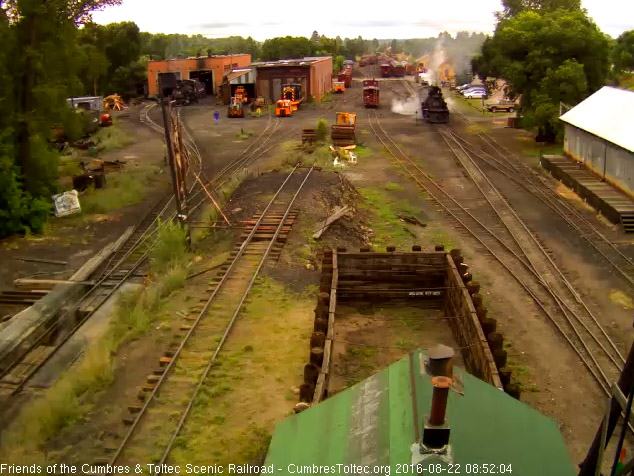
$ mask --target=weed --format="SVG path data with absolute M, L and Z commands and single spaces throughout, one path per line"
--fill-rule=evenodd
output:
M 115 124 L 114 126 L 99 129 L 97 133 L 93 135 L 93 139 L 97 145 L 98 150 L 123 148 L 135 142 L 131 134 L 124 128 Z
M 105 213 L 141 202 L 144 198 L 145 194 L 145 185 L 147 176 L 140 173 L 132 173 L 130 174 L 109 174 L 106 188 L 100 189 L 89 188 L 81 199 L 81 205 L 83 213 Z
M 328 133 L 328 123 L 326 119 L 322 118 L 320 118 L 317 123 L 316 132 L 317 140 L 321 142 L 325 141 Z
M 370 147 L 362 145 L 357 145 L 353 151 L 355 155 L 359 158 L 367 157 L 373 153 L 372 149 Z
M 73 157 L 68 159 L 64 158 L 60 158 L 59 173 L 59 177 L 70 177 L 81 174 L 82 171 L 79 165 L 79 161 Z
M 236 137 L 243 140 L 247 139 L 253 135 L 253 132 L 247 131 L 243 131 L 245 130 L 241 128 L 240 132 L 238 132 L 236 133 Z
M 182 266 L 188 261 L 190 256 L 186 246 L 186 239 L 187 233 L 186 229 L 177 223 L 169 221 L 170 222 L 159 222 L 158 227 L 157 238 L 151 253 L 152 271 L 156 273 L 160 273 L 177 266 Z
M 387 245 L 403 246 L 407 246 L 411 243 L 412 237 L 408 230 L 399 219 L 398 214 L 405 213 L 405 214 L 416 215 L 416 210 L 404 201 L 396 201 L 392 197 L 381 190 L 372 188 L 360 188 L 359 191 L 365 200 L 365 207 L 375 215 L 372 221 L 372 228 L 374 232 L 374 247 L 378 249 Z
M 404 189 L 402 185 L 398 183 L 392 182 L 388 182 L 383 185 L 383 189 L 390 191 L 401 191 Z

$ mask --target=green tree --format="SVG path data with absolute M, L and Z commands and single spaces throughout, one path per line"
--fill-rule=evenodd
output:
M 555 11 L 527 11 L 499 22 L 494 36 L 485 41 L 481 54 L 472 64 L 480 77 L 494 76 L 506 79 L 509 94 L 513 97 L 521 96 L 521 104 L 528 123 L 538 127 L 540 135 L 552 139 L 560 129 L 557 119 L 559 101 L 575 104 L 604 85 L 609 69 L 609 41 L 584 11 L 559 9 Z
M 530 10 L 546 12 L 549 11 L 554 11 L 558 9 L 572 10 L 581 10 L 581 0 L 502 0 L 503 11 L 497 13 L 498 18 L 503 19 L 507 19 L 518 15 L 523 12 Z
M 267 60 L 274 60 L 292 58 L 298 58 L 307 56 L 311 56 L 314 52 L 314 46 L 308 38 L 302 37 L 296 37 L 286 36 L 266 40 L 262 45 L 261 54 L 262 59 Z
M 612 57 L 615 69 L 617 73 L 634 71 L 634 30 L 630 30 L 621 34 L 617 39 L 612 52 Z
M 0 40 L 2 45 L 0 75 L 3 87 L 0 93 L 0 131 L 0 224 L 0 235 L 15 232 L 26 226 L 37 229 L 50 209 L 50 195 L 56 190 L 57 154 L 48 142 L 53 126 L 64 123 L 69 118 L 66 97 L 82 87 L 79 79 L 81 54 L 78 44 L 77 25 L 89 22 L 91 11 L 117 3 L 121 0 L 8 0 L 0 2 Z

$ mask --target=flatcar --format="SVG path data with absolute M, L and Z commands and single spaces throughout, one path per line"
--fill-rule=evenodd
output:
M 363 101 L 365 107 L 379 107 L 379 82 L 375 79 L 367 79 L 363 81 Z
M 438 86 L 432 86 L 426 89 L 427 94 L 421 104 L 423 118 L 429 123 L 447 123 L 449 120 L 449 111 L 446 103 L 443 98 L 442 91 Z

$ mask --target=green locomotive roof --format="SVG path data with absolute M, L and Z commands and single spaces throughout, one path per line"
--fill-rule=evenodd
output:
M 325 472 L 328 465 L 342 475 L 344 467 L 331 466 L 336 464 L 378 466 L 389 465 L 391 474 L 404 474 L 399 465 L 412 463 L 411 447 L 422 430 L 423 420 L 430 410 L 432 387 L 429 376 L 424 371 L 425 353 L 420 348 L 374 376 L 300 413 L 277 423 L 265 463 L 269 468 L 272 464 L 276 474 L 298 474 L 298 466 L 310 466 L 314 470 Z M 475 474 L 477 464 L 482 475 L 484 465 L 495 465 L 497 474 L 508 474 L 529 476 L 572 476 L 576 474 L 559 430 L 554 421 L 461 369 L 455 368 L 454 373 L 463 384 L 462 394 L 450 390 L 447 417 L 451 429 L 450 442 L 453 452 L 454 474 Z

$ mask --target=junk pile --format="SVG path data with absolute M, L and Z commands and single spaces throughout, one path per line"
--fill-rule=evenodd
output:
M 351 164 L 353 165 L 357 163 L 357 156 L 352 150 L 357 146 L 351 145 L 353 146 L 341 147 L 336 147 L 330 146 L 331 151 L 334 158 L 333 163 L 334 167 L 344 167 Z
M 103 99 L 103 110 L 115 110 L 119 111 L 127 108 L 127 106 L 121 97 L 117 93 L 112 95 L 108 96 Z

